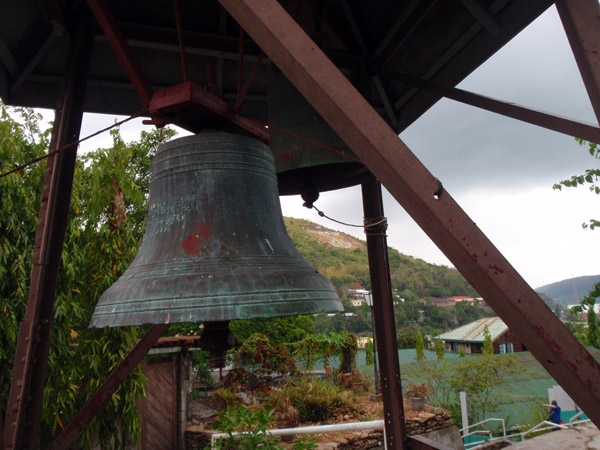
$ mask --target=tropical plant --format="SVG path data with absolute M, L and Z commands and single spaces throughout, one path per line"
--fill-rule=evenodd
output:
M 80 157 L 75 169 L 68 224 L 57 286 L 48 365 L 49 376 L 45 386 L 41 419 L 41 434 L 48 437 L 55 435 L 80 409 L 137 342 L 139 331 L 136 327 L 93 329 L 87 327 L 97 299 L 119 276 L 135 256 L 142 232 L 152 155 L 159 140 L 158 132 L 143 132 L 140 141 L 124 144 L 118 130 L 113 130 L 113 147 L 92 152 Z M 33 246 L 45 167 L 44 161 L 0 179 L 0 317 L 0 390 L 2 410 L 6 411 L 18 325 L 24 318 L 32 264 Z M 144 379 L 138 366 L 80 436 L 80 444 L 87 448 L 97 439 L 104 448 L 120 448 L 123 435 L 139 433 L 139 425 L 136 402 L 143 393 Z M 49 143 L 49 131 L 44 129 L 39 115 L 28 109 L 16 109 L 20 121 L 12 119 L 5 107 L 1 105 L 2 117 L 0 124 L 0 174 L 44 155 Z

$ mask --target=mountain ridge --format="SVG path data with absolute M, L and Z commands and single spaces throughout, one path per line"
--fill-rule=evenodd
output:
M 579 303 L 590 291 L 594 285 L 600 281 L 600 275 L 590 275 L 571 278 L 548 284 L 534 289 L 536 292 L 541 293 L 558 303 L 565 305 Z

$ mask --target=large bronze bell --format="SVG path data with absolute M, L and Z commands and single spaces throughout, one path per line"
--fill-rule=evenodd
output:
M 161 146 L 153 161 L 152 180 L 145 233 L 137 255 L 130 267 L 99 299 L 90 325 L 94 327 L 137 325 L 150 323 L 205 322 L 317 313 L 343 310 L 332 285 L 300 256 L 286 232 L 280 208 L 273 158 L 269 149 L 257 140 L 247 137 L 218 132 L 211 132 L 175 140 Z

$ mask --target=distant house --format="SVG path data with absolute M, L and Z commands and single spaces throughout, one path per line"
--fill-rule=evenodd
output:
M 360 307 L 364 301 L 363 298 L 352 298 L 354 299 L 350 299 L 351 304 L 355 307 Z
M 442 307 L 451 307 L 455 305 L 455 301 L 450 299 L 445 298 L 429 297 L 425 297 L 427 298 L 420 299 L 419 302 L 423 304 L 428 304 L 426 303 L 431 302 L 432 305 Z
M 452 300 L 456 303 L 465 302 L 475 305 L 477 304 L 482 300 L 474 298 L 465 296 L 453 296 L 448 298 L 450 299 L 448 300 Z
M 476 321 L 435 337 L 434 340 L 442 340 L 445 344 L 445 350 L 449 352 L 459 352 L 462 347 L 465 353 L 473 354 L 482 352 L 484 337 L 484 330 L 487 325 L 492 341 L 494 349 L 494 353 L 509 353 L 525 351 L 525 347 L 513 334 L 505 323 L 499 318 L 483 318 Z

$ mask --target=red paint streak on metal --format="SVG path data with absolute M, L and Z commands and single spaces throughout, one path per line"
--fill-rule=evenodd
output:
M 186 252 L 186 253 L 196 255 L 199 253 L 199 247 L 204 244 L 205 244 L 209 237 L 214 231 L 213 225 L 205 223 L 195 223 L 195 229 L 190 232 L 187 237 L 183 239 L 182 246 Z
M 497 275 L 502 273 L 505 272 L 496 265 L 491 265 L 491 264 L 487 266 L 491 269 L 494 270 L 494 274 Z
M 487 251 L 484 251 L 483 256 L 485 257 L 489 256 L 488 255 Z
M 290 150 L 285 152 L 280 155 L 280 160 L 285 163 L 286 162 L 288 162 L 291 158 L 291 157 L 295 152 L 295 150 Z
M 478 257 L 479 258 L 477 254 L 477 253 L 474 252 L 471 256 L 472 256 L 472 258 L 476 261 L 478 261 Z

